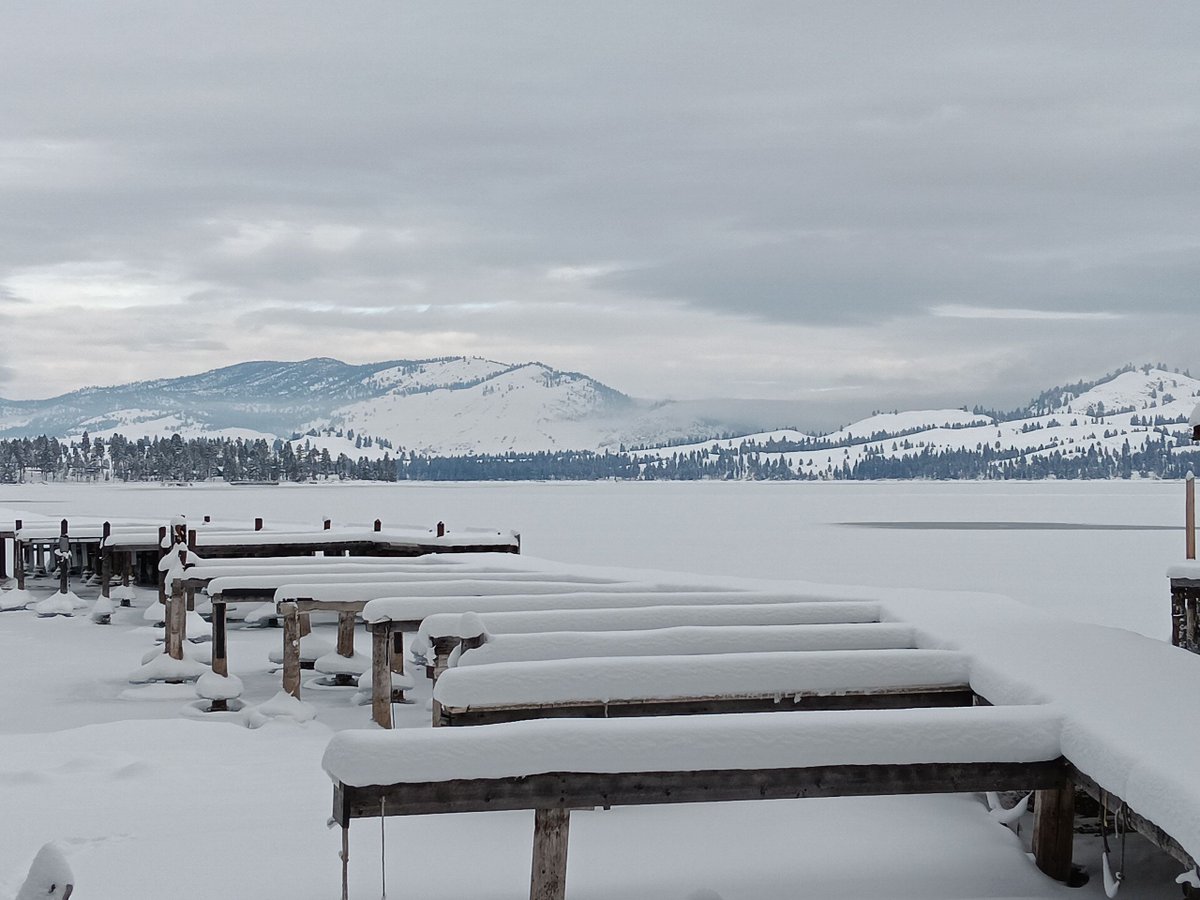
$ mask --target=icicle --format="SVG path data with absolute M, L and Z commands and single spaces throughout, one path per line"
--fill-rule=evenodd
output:
M 1109 854 L 1107 851 L 1102 854 L 1102 861 L 1104 889 L 1106 896 L 1111 899 L 1117 896 L 1120 886 L 1122 878 L 1122 872 L 1113 873 L 1110 865 Z

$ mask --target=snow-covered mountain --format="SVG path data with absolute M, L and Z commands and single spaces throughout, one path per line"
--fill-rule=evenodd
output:
M 1115 373 L 1098 381 L 1051 389 L 1034 400 L 1027 409 L 1000 415 L 967 412 L 961 409 L 924 410 L 877 414 L 826 434 L 811 435 L 789 430 L 761 432 L 734 439 L 663 448 L 653 451 L 659 457 L 697 453 L 704 459 L 734 450 L 758 454 L 762 460 L 782 459 L 795 473 L 823 477 L 870 458 L 903 459 L 950 451 L 992 451 L 998 465 L 1054 455 L 1079 456 L 1106 451 L 1114 455 L 1142 450 L 1149 441 L 1168 437 L 1179 450 L 1190 451 L 1188 419 L 1200 400 L 1200 379 L 1148 365 Z
M 1156 366 L 1123 370 L 1098 381 L 1048 389 L 1023 410 L 1003 414 L 941 409 L 880 413 L 818 436 L 794 430 L 761 430 L 786 420 L 786 408 L 725 404 L 657 402 L 635 399 L 581 374 L 555 370 L 539 363 L 509 364 L 477 358 L 449 358 L 351 365 L 327 358 L 293 362 L 251 362 L 186 377 L 83 390 L 44 401 L 0 401 L 0 437 L 51 435 L 159 435 L 288 438 L 298 435 L 317 449 L 375 458 L 403 450 L 432 455 L 660 447 L 648 455 L 698 454 L 708 457 L 740 448 L 784 461 L 794 473 L 820 476 L 870 458 L 902 459 L 932 452 L 987 449 L 1004 460 L 1095 451 L 1121 452 L 1127 441 L 1132 452 L 1166 432 L 1179 432 L 1200 397 L 1200 381 Z M 700 436 L 745 435 L 683 444 Z
M 705 435 L 742 432 L 773 423 L 744 416 L 712 416 L 700 405 L 636 400 L 582 374 L 555 370 L 537 362 L 514 365 L 477 358 L 452 357 L 351 365 L 329 358 L 298 362 L 249 362 L 192 376 L 107 387 L 91 387 L 44 401 L 0 401 L 0 437 L 48 435 L 67 437 L 122 434 L 128 437 L 167 435 L 285 439 L 300 433 L 315 446 L 354 457 L 383 455 L 380 443 L 394 455 L 399 448 L 437 454 L 576 449 L 616 448 L 621 444 L 651 444 Z

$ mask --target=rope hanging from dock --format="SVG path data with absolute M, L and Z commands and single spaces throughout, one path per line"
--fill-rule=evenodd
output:
M 1100 829 L 1102 840 L 1102 857 L 1104 888 L 1106 896 L 1111 899 L 1117 896 L 1125 871 L 1125 858 L 1126 836 L 1128 831 L 1127 822 L 1123 821 L 1126 817 L 1126 805 L 1123 801 L 1113 817 L 1113 827 L 1114 837 L 1119 834 L 1121 846 L 1120 866 L 1114 874 L 1110 861 L 1110 847 L 1108 837 L 1108 791 L 1102 793 Z

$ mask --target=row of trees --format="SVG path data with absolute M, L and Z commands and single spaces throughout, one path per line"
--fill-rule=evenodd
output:
M 1134 450 L 1127 440 L 1119 450 L 1091 445 L 1080 449 L 1049 446 L 1034 454 L 981 445 L 973 449 L 926 449 L 900 456 L 873 450 L 858 459 L 824 467 L 793 465 L 786 456 L 743 447 L 728 448 L 719 446 L 659 456 L 624 451 L 600 453 L 569 451 L 429 457 L 402 453 L 399 458 L 331 457 L 329 450 L 298 442 L 212 438 L 144 438 L 132 441 L 118 434 L 106 441 L 99 438 L 65 442 L 49 437 L 0 440 L 0 482 L 14 483 L 33 478 L 51 480 L 194 481 L 221 479 L 228 481 L 402 480 L 441 481 L 604 480 L 790 480 L 954 479 L 1108 479 L 1140 477 L 1181 478 L 1194 465 L 1186 435 L 1163 430 L 1150 435 L 1142 448 Z
M 289 481 L 298 482 L 327 479 L 396 480 L 396 463 L 386 453 L 381 459 L 353 458 L 341 453 L 334 459 L 325 448 L 317 448 L 307 441 L 295 445 L 281 440 L 210 438 L 183 439 L 178 433 L 168 438 L 143 438 L 132 441 L 119 434 L 106 441 L 97 438 L 91 439 L 85 434 L 80 441 L 63 442 L 51 437 L 0 440 L 0 482 L 12 483 L 34 478 L 49 480 L 196 481 L 219 479 L 230 481 Z

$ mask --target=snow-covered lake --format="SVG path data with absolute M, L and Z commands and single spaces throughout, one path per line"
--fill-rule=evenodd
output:
M 1013 484 L 964 483 L 814 484 L 674 483 L 367 485 L 207 487 L 0 485 L 0 522 L 21 516 L 193 516 L 315 523 L 326 515 L 340 521 L 494 526 L 521 530 L 525 553 L 569 562 L 840 583 L 965 589 L 1005 593 L 1049 611 L 1166 638 L 1169 606 L 1164 569 L 1182 556 L 1183 485 L 1157 482 Z M 366 712 L 329 697 L 314 698 L 322 713 L 306 727 L 275 722 L 258 730 L 179 718 L 186 690 L 131 688 L 125 680 L 155 639 L 137 612 L 119 614 L 116 626 L 101 629 L 83 618 L 42 620 L 22 612 L 0 614 L 0 799 L 0 897 L 11 896 L 40 844 L 62 839 L 77 875 L 76 897 L 128 900 L 167 891 L 179 898 L 337 897 L 337 834 L 324 829 L 331 793 L 318 761 L 332 729 L 366 726 Z M 605 900 L 657 897 L 695 900 L 890 897 L 934 898 L 1101 897 L 1100 877 L 1076 892 L 1048 882 L 1029 864 L 1017 840 L 970 797 L 821 800 L 621 809 L 574 816 L 567 896 Z M 531 815 L 499 813 L 388 820 L 389 891 L 394 897 L 517 898 L 527 895 Z M 231 635 L 231 661 L 254 703 L 270 697 L 279 677 L 266 674 L 265 653 L 278 642 L 278 631 L 241 631 Z M 352 897 L 379 897 L 378 822 L 352 828 Z M 1123 898 L 1164 896 L 1173 873 L 1135 847 Z M 419 681 L 415 703 L 401 711 L 400 726 L 425 723 L 428 686 Z M 1099 859 L 1079 858 L 1096 876 Z

